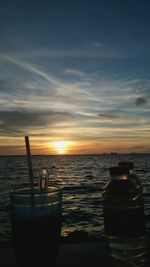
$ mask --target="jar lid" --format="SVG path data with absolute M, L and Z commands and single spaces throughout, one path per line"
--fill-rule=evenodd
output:
M 131 169 L 135 168 L 134 167 L 134 163 L 129 161 L 121 161 L 117 164 L 120 166 L 125 166 L 126 168 L 126 166 L 130 168 Z
M 127 167 L 121 166 L 117 166 L 115 167 L 110 167 L 109 169 L 110 175 L 122 175 L 129 174 L 129 168 Z

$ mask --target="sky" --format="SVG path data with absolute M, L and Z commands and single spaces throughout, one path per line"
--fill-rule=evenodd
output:
M 16 155 L 25 154 L 24 136 L 29 135 L 32 154 L 94 154 L 115 152 L 120 153 L 150 153 L 150 15 L 150 1 L 130 0 L 98 0 L 79 0 L 51 0 L 47 1 L 29 0 L 0 0 L 0 155 Z

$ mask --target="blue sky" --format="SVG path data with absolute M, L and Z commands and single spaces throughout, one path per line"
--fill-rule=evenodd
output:
M 32 140 L 33 153 L 53 154 L 51 143 L 55 141 L 69 141 L 71 145 L 67 153 L 99 153 L 115 151 L 123 153 L 132 152 L 149 152 L 150 146 L 150 108 L 150 30 L 150 5 L 148 1 L 70 1 L 20 1 L 5 1 L 0 2 L 0 23 L 1 31 L 0 56 L 0 154 L 17 154 L 24 153 L 24 143 L 23 136 L 28 133 Z

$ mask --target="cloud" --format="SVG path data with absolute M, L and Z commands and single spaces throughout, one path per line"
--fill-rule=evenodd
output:
M 69 69 L 65 69 L 65 73 L 79 77 L 81 77 L 85 76 L 85 73 L 83 71 L 76 69 L 71 68 Z
M 107 113 L 103 114 L 105 113 L 101 114 L 98 114 L 98 115 L 101 119 L 108 120 L 113 120 L 117 121 L 120 120 L 118 121 L 125 119 L 125 117 L 120 115 L 118 110 L 118 114 L 105 114 Z
M 135 105 L 138 106 L 142 106 L 147 104 L 147 99 L 143 97 L 138 97 L 135 101 Z
M 6 92 L 4 93 L 9 92 L 10 92 L 10 85 L 12 88 L 12 85 L 15 81 L 15 79 L 10 77 L 8 78 L 6 78 L 0 79 L 0 92 Z
M 0 111 L 0 119 L 1 125 L 0 132 L 4 134 L 22 134 L 23 132 L 27 132 L 32 129 L 37 129 L 37 130 L 49 128 L 56 126 L 63 121 L 63 122 L 72 120 L 72 114 L 65 112 L 55 112 L 51 111 L 47 112 L 34 111 L 30 112 L 16 111 Z
M 89 94 L 87 86 L 89 85 L 87 81 L 83 80 L 79 81 L 75 80 L 70 82 L 64 78 L 60 79 L 54 77 L 40 70 L 40 68 L 28 63 L 24 62 L 17 58 L 7 55 L 0 54 L 0 58 L 9 62 L 23 69 L 31 74 L 36 74 L 37 76 L 36 78 L 31 75 L 29 77 L 23 73 L 20 79 L 19 73 L 16 72 L 16 78 L 9 77 L 1 81 L 0 87 L 1 87 L 0 91 L 4 93 L 8 92 L 8 94 L 15 94 L 16 97 L 23 96 L 27 99 L 26 89 L 31 99 L 32 94 L 36 99 L 38 96 L 49 97 L 54 97 L 61 98 L 61 100 L 70 98 L 74 100 L 79 98 L 81 99 L 80 95 L 88 96 Z M 73 69 L 70 72 L 68 68 L 68 73 L 72 74 L 79 77 L 84 75 L 84 73 L 80 71 Z
M 139 112 L 136 110 L 129 109 L 129 110 L 120 108 L 120 109 L 105 110 L 105 112 L 102 112 L 98 114 L 98 118 L 100 119 L 101 123 L 101 128 L 102 126 L 103 125 L 111 128 L 115 127 L 113 128 L 119 127 L 117 128 L 123 127 L 124 129 L 127 128 L 133 128 L 138 126 L 143 127 L 149 124 L 149 112 L 143 111 L 144 112 Z
M 143 110 L 139 112 L 138 106 L 145 103 L 136 104 L 135 100 L 140 99 L 142 94 L 145 101 L 148 93 L 148 89 L 150 85 L 150 81 L 147 80 L 144 85 L 145 93 L 140 94 L 140 88 L 142 88 L 142 81 L 139 79 L 133 79 L 108 76 L 105 72 L 85 69 L 80 66 L 72 67 L 60 66 L 59 72 L 55 72 L 56 77 L 50 74 L 51 70 L 47 65 L 45 73 L 42 67 L 36 66 L 30 63 L 25 62 L 18 58 L 7 56 L 5 59 L 10 68 L 10 72 L 7 72 L 0 81 L 0 124 L 1 128 L 0 131 L 1 135 L 14 136 L 22 136 L 26 133 L 30 132 L 35 138 L 42 136 L 49 138 L 49 135 L 55 137 L 83 140 L 86 138 L 91 141 L 95 139 L 99 140 L 99 138 L 107 139 L 112 137 L 112 132 L 115 128 L 117 130 L 113 136 L 119 136 L 119 130 L 134 129 L 143 129 L 148 123 L 149 118 L 148 105 Z M 129 135 L 125 132 L 124 137 L 129 139 Z M 134 138 L 139 134 L 134 130 Z M 12 69 L 16 71 L 14 76 L 12 76 Z
M 28 71 L 38 75 L 43 78 L 49 82 L 54 84 L 55 85 L 59 85 L 60 83 L 53 77 L 45 72 L 41 70 L 36 66 L 35 66 L 32 64 L 27 63 L 22 61 L 15 57 L 8 55 L 4 54 L 0 54 L 0 58 L 14 64 L 19 66 L 23 68 Z
M 83 45 L 77 48 L 77 47 L 70 48 L 64 49 L 58 49 L 60 48 L 54 49 L 55 48 L 47 49 L 36 49 L 28 51 L 23 51 L 23 53 L 19 54 L 18 52 L 18 58 L 49 58 L 54 59 L 71 58 L 75 59 L 77 58 L 81 59 L 85 58 L 89 59 L 94 58 L 92 59 L 98 58 L 107 59 L 111 59 L 124 58 L 124 55 L 119 54 L 117 50 L 111 50 L 106 46 L 105 46 L 100 42 L 92 42 L 92 43 L 85 45 Z
M 92 46 L 96 48 L 100 48 L 104 47 L 104 44 L 102 42 L 96 41 L 92 43 Z

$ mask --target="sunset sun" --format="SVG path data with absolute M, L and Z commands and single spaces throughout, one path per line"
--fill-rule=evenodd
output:
M 56 141 L 58 142 L 53 142 L 52 144 L 53 150 L 54 148 L 55 153 L 60 154 L 66 154 L 68 152 L 69 146 L 70 145 L 69 141 Z

